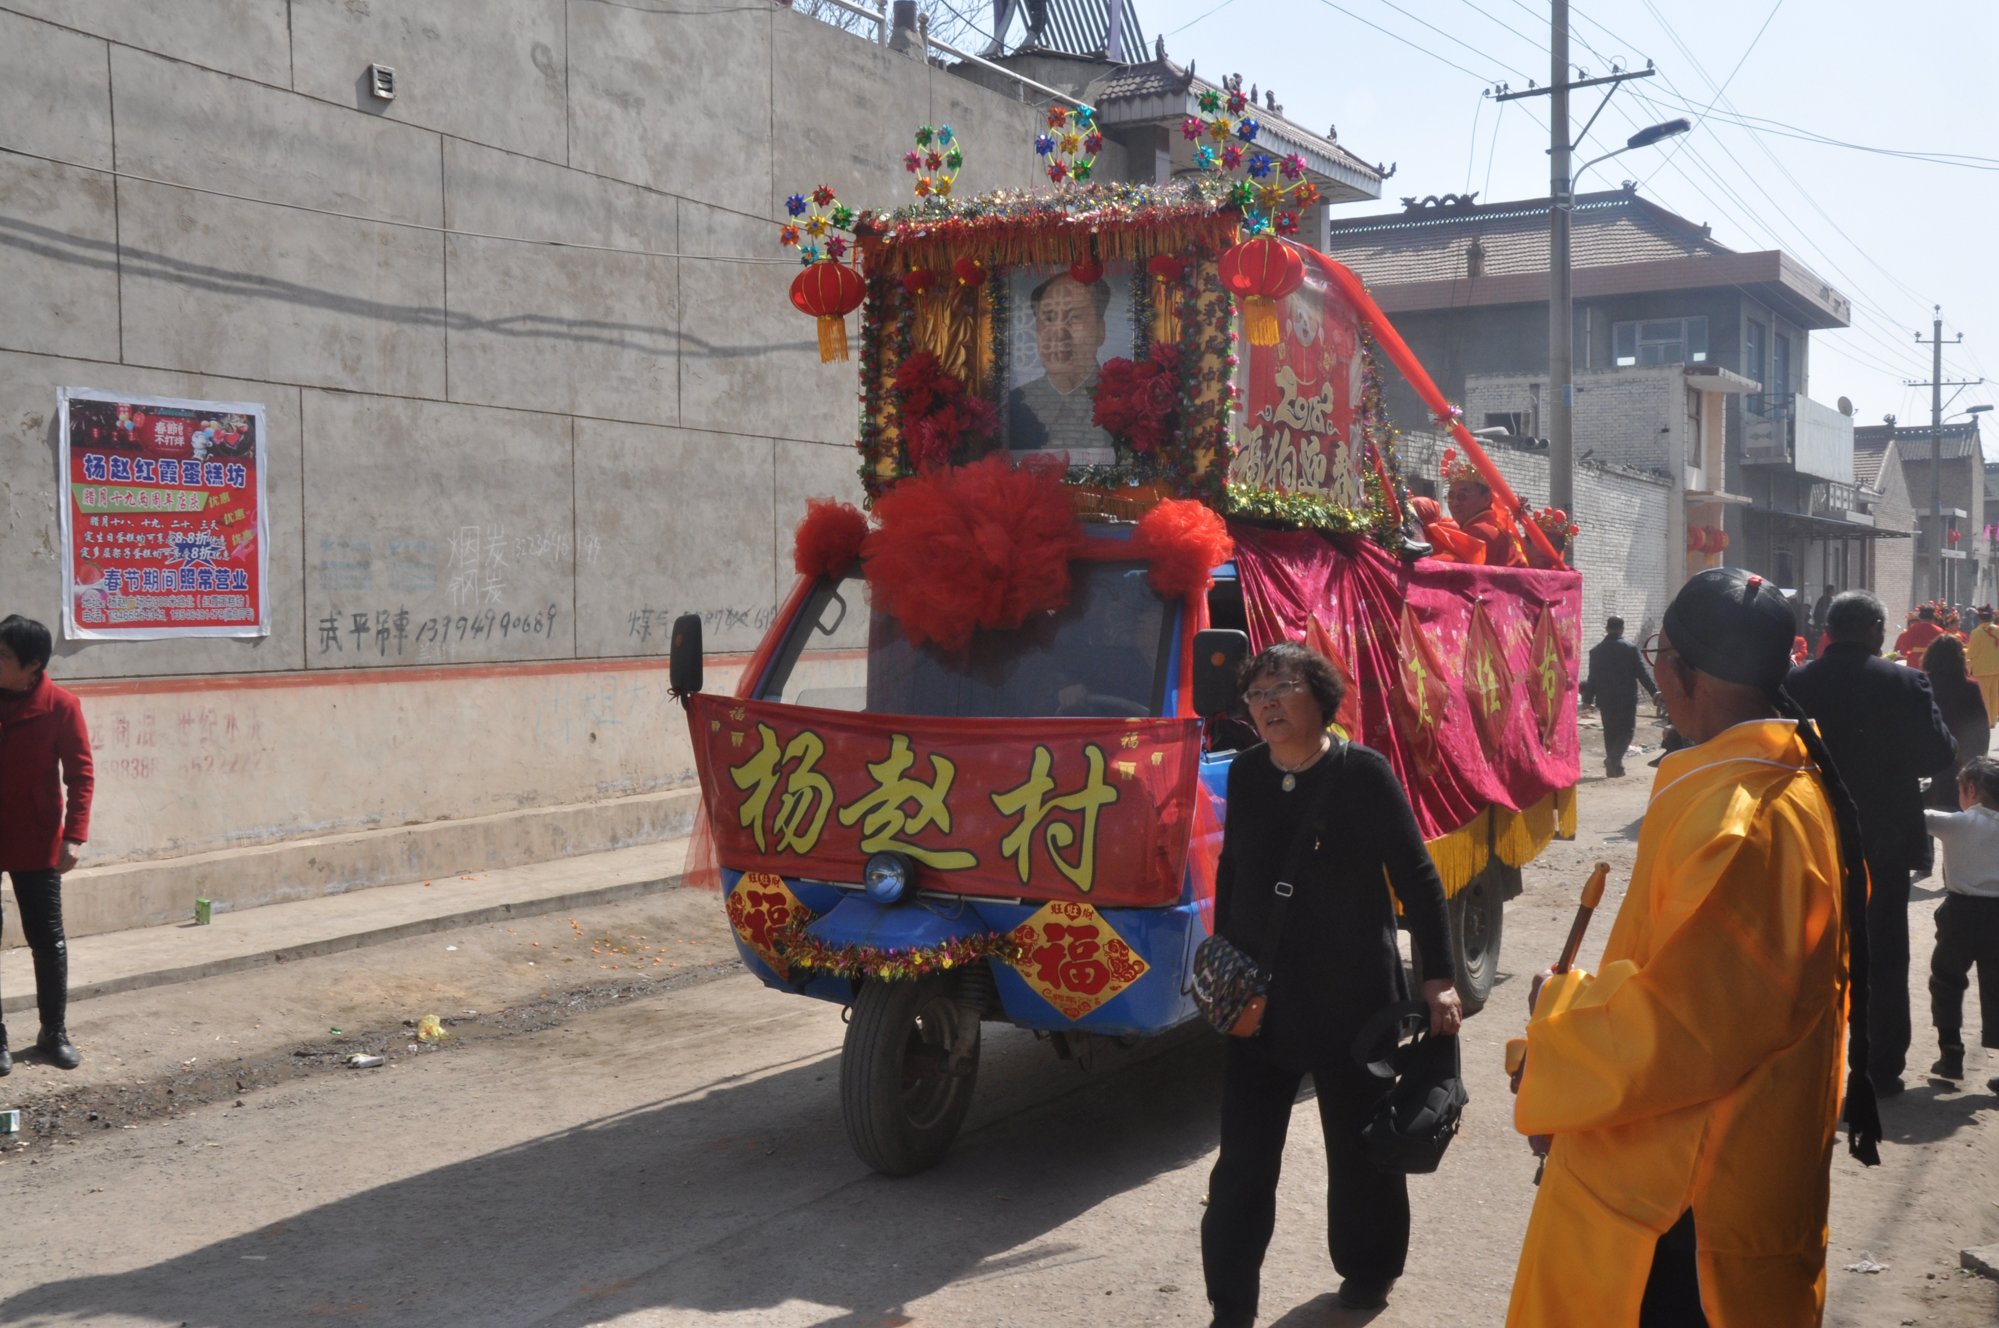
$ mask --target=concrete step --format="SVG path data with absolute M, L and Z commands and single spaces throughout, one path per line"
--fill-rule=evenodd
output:
M 191 921 L 70 938 L 71 1002 L 172 984 L 505 919 L 589 907 L 679 886 L 689 841 L 684 838 L 530 864 L 357 890 L 219 914 L 205 927 Z M 0 952 L 6 990 L 0 1013 L 34 1010 L 31 955 L 24 947 Z

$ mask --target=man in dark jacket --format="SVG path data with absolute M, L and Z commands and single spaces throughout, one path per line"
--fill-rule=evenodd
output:
M 89 740 L 78 698 L 45 677 L 53 643 L 45 625 L 15 614 L 0 619 L 0 869 L 11 875 L 23 933 L 32 952 L 41 1027 L 36 1047 L 48 1061 L 64 1069 L 75 1069 L 81 1057 L 66 1033 L 67 956 L 61 909 L 62 874 L 74 868 L 87 837 L 94 776 Z M 0 1076 L 13 1068 L 4 1026 L 0 1024 Z
M 1939 713 L 1927 675 L 1881 658 L 1887 615 L 1880 599 L 1863 590 L 1837 595 L 1828 612 L 1829 644 L 1819 659 L 1793 670 L 1787 687 L 1816 723 L 1859 809 L 1871 890 L 1867 916 L 1871 975 L 1869 1009 L 1870 1077 L 1881 1095 L 1897 1094 L 1910 1040 L 1908 909 L 1912 871 L 1929 867 L 1931 847 L 1922 813 L 1921 779 L 1955 760 L 1956 743 Z
M 1596 704 L 1603 724 L 1606 758 L 1606 776 L 1614 778 L 1624 775 L 1623 758 L 1635 733 L 1635 718 L 1640 686 L 1657 703 L 1657 691 L 1637 647 L 1623 638 L 1624 623 L 1621 617 L 1611 616 L 1606 622 L 1606 637 L 1589 651 L 1589 670 L 1579 690 L 1583 704 Z

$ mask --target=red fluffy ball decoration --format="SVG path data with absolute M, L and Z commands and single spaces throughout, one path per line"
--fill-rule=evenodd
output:
M 1234 545 L 1221 515 L 1199 502 L 1190 500 L 1167 500 L 1156 505 L 1141 518 L 1134 533 L 1133 546 L 1150 564 L 1147 575 L 1150 586 L 1162 596 L 1173 600 L 1194 593 L 1205 592 L 1212 582 L 1212 570 L 1233 557 Z
M 842 576 L 859 558 L 868 530 L 867 517 L 854 506 L 828 499 L 808 499 L 806 516 L 797 527 L 794 538 L 794 566 L 800 575 L 814 578 Z
M 977 629 L 1015 629 L 1036 613 L 1058 610 L 1069 600 L 1069 562 L 1084 541 L 1058 470 L 1047 467 L 1013 468 L 1002 454 L 995 453 L 970 464 L 903 480 L 876 502 L 878 528 L 867 536 L 863 552 L 873 604 L 893 616 L 913 643 L 934 642 L 947 651 L 963 650 Z

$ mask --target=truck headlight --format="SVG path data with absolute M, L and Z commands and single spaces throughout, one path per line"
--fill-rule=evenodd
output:
M 913 875 L 913 865 L 908 857 L 898 852 L 886 851 L 875 854 L 868 860 L 864 870 L 863 883 L 866 895 L 877 903 L 886 905 L 898 902 L 906 892 Z

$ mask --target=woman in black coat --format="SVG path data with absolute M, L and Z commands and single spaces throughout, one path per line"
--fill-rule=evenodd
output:
M 1933 774 L 1924 804 L 1929 807 L 1954 812 L 1958 810 L 1957 775 L 1971 758 L 1987 754 L 1990 737 L 1990 721 L 1979 686 L 1969 677 L 1964 646 L 1955 636 L 1945 635 L 1930 643 L 1921 659 L 1924 672 L 1929 676 L 1938 711 L 1958 744 L 1955 762 Z
M 1405 1263 L 1410 1219 L 1405 1175 L 1374 1168 L 1359 1135 L 1384 1088 L 1351 1055 L 1356 1036 L 1372 1016 L 1404 995 L 1391 880 L 1429 979 L 1423 986 L 1433 1033 L 1455 1035 L 1462 1017 L 1448 946 L 1443 890 L 1404 792 L 1387 761 L 1373 749 L 1334 740 L 1327 731 L 1344 691 L 1329 662 L 1303 646 L 1286 642 L 1266 649 L 1244 666 L 1244 700 L 1263 743 L 1239 753 L 1230 769 L 1223 847 L 1217 873 L 1214 929 L 1264 964 L 1274 975 L 1262 1024 L 1255 1038 L 1229 1038 L 1223 1088 L 1220 1151 L 1202 1224 L 1203 1270 L 1217 1328 L 1248 1328 L 1256 1319 L 1261 1265 L 1274 1225 L 1276 1187 L 1290 1113 L 1303 1077 L 1313 1077 L 1328 1162 L 1328 1243 L 1344 1305 L 1380 1306 Z M 1269 940 L 1277 883 L 1295 875 L 1274 948 Z M 1301 867 L 1290 871 L 1297 844 L 1305 844 Z

